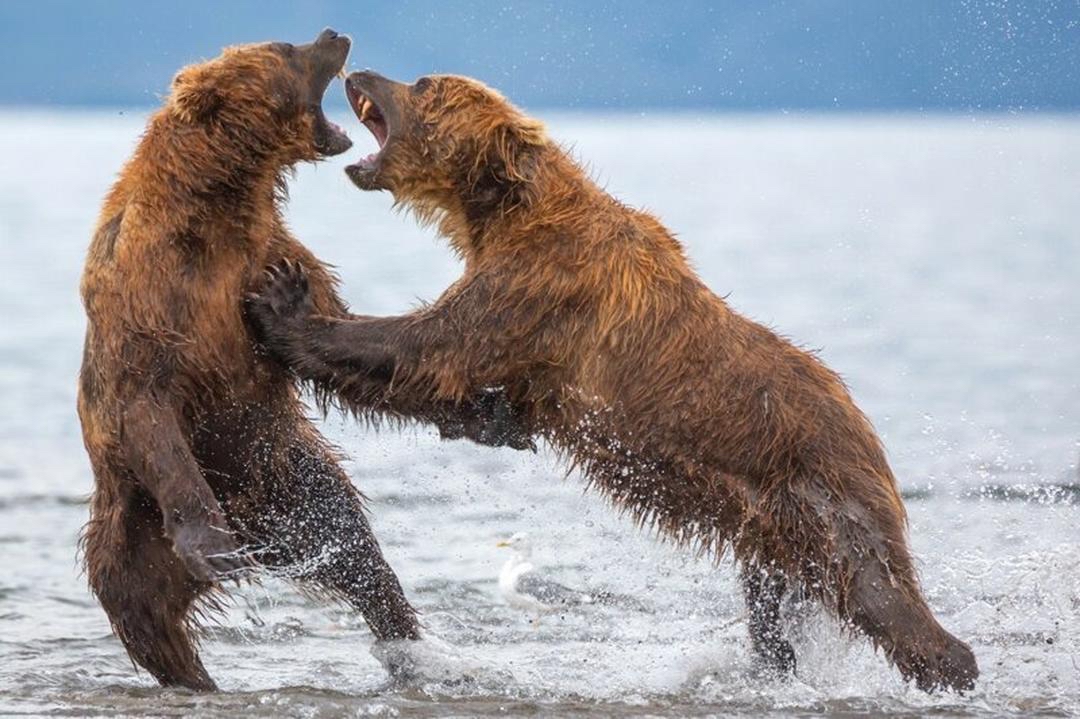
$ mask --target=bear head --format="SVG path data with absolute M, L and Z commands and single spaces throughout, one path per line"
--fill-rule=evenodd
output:
M 529 178 L 539 159 L 538 149 L 548 142 L 543 124 L 526 116 L 496 91 L 475 80 L 461 76 L 437 75 L 423 77 L 410 84 L 393 81 L 371 71 L 352 73 L 346 80 L 346 92 L 351 108 L 376 139 L 380 150 L 345 168 L 349 178 L 363 190 L 390 190 L 397 200 L 410 206 L 422 216 L 459 211 L 476 217 L 503 206 Z
M 353 144 L 342 129 L 327 119 L 321 105 L 323 95 L 333 77 L 342 73 L 352 43 L 348 37 L 326 28 L 312 43 L 302 45 L 274 42 L 229 47 L 217 58 L 184 68 L 174 78 L 165 111 L 179 124 L 203 129 L 219 144 L 225 143 L 253 157 L 271 157 L 283 164 L 340 154 Z

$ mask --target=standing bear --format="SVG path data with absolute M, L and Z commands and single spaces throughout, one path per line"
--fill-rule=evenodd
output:
M 165 106 L 152 117 L 134 155 L 107 196 L 87 258 L 81 289 L 88 320 L 77 407 L 96 482 L 82 544 L 89 582 L 130 656 L 163 684 L 203 690 L 215 688 L 197 654 L 192 631 L 203 610 L 215 607 L 222 580 L 246 575 L 253 562 L 279 569 L 312 589 L 346 601 L 361 612 L 377 639 L 418 638 L 418 619 L 381 551 L 365 516 L 361 498 L 339 466 L 339 458 L 307 418 L 291 373 L 257 352 L 242 317 L 243 297 L 262 281 L 266 264 L 288 260 L 307 267 L 312 304 L 322 316 L 346 317 L 331 274 L 286 230 L 281 213 L 285 174 L 294 164 L 340 153 L 352 145 L 347 136 L 324 117 L 320 98 L 347 58 L 350 40 L 327 29 L 310 45 L 271 43 L 229 48 L 219 58 L 180 71 Z M 385 401 L 367 411 L 437 423 L 449 436 L 469 436 L 489 444 L 517 444 L 483 419 L 489 414 L 509 419 L 495 392 L 481 392 L 475 402 L 408 404 Z
M 839 378 L 812 355 L 734 312 L 691 271 L 680 245 L 655 217 L 625 206 L 599 188 L 543 130 L 494 91 L 468 78 L 433 75 L 408 86 L 366 71 L 349 76 L 346 85 L 351 106 L 379 143 L 381 150 L 346 169 L 353 182 L 363 190 L 388 190 L 423 221 L 434 223 L 465 261 L 464 274 L 435 303 L 402 317 L 341 319 L 320 311 L 302 267 L 281 267 L 251 308 L 270 349 L 301 376 L 349 395 L 366 382 L 388 383 L 390 401 L 464 401 L 483 387 L 502 386 L 530 428 L 580 467 L 591 485 L 669 537 L 721 555 L 729 547 L 742 566 L 752 644 L 762 658 L 777 669 L 792 671 L 795 657 L 777 622 L 785 589 L 797 587 L 869 637 L 903 673 L 924 689 L 971 689 L 979 672 L 971 650 L 939 625 L 922 595 L 905 536 L 906 512 L 880 442 Z

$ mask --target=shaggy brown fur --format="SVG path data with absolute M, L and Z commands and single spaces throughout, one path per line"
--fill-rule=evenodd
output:
M 284 194 L 283 173 L 296 163 L 342 152 L 352 143 L 323 117 L 319 104 L 325 88 L 346 59 L 350 40 L 326 30 L 315 43 L 299 47 L 278 43 L 229 48 L 220 58 L 179 72 L 165 107 L 153 116 L 137 150 L 106 199 L 86 263 L 81 289 L 88 318 L 78 409 L 96 482 L 83 544 L 89 582 L 133 660 L 162 682 L 200 689 L 214 688 L 192 642 L 192 617 L 212 606 L 222 579 L 242 575 L 253 560 L 309 583 L 307 587 L 345 599 L 361 612 L 378 638 L 417 638 L 417 620 L 363 515 L 361 498 L 339 466 L 338 458 L 306 417 L 290 374 L 255 353 L 240 312 L 243 296 L 261 281 L 266 263 L 290 259 L 307 267 L 313 304 L 323 315 L 345 317 L 331 274 L 286 230 L 278 207 Z M 483 423 L 482 409 L 498 406 L 486 392 L 474 403 L 383 404 L 366 410 L 439 422 L 449 434 L 502 443 Z M 250 547 L 238 552 L 238 539 Z
M 729 548 L 743 565 L 754 646 L 776 666 L 791 669 L 794 659 L 776 624 L 779 598 L 790 581 L 871 638 L 906 676 L 923 688 L 971 689 L 979 672 L 970 649 L 939 626 L 921 593 L 905 535 L 905 511 L 881 444 L 838 376 L 810 354 L 734 312 L 692 273 L 679 243 L 653 216 L 627 207 L 599 189 L 535 122 L 477 81 L 447 76 L 424 78 L 410 86 L 360 72 L 347 80 L 351 102 L 378 139 L 388 137 L 380 154 L 348 168 L 353 181 L 363 189 L 387 189 L 426 221 L 435 223 L 466 262 L 464 275 L 432 305 L 402 317 L 343 320 L 323 316 L 302 290 L 302 272 L 284 269 L 266 290 L 255 314 L 273 349 L 302 376 L 327 383 L 346 395 L 362 395 L 371 377 L 391 377 L 393 396 L 459 401 L 484 386 L 504 386 L 535 430 L 583 470 L 590 483 L 643 524 L 720 557 Z

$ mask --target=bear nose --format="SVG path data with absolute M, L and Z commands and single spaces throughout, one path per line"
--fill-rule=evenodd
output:
M 330 41 L 335 39 L 339 37 L 339 33 L 332 29 L 328 27 L 323 30 L 319 35 L 316 42 L 321 42 Z

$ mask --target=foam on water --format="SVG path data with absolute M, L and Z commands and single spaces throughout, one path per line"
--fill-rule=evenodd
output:
M 428 430 L 374 433 L 334 416 L 322 426 L 353 458 L 348 471 L 370 500 L 374 528 L 430 634 L 423 642 L 375 646 L 361 617 L 297 593 L 284 574 L 238 588 L 225 614 L 202 634 L 204 660 L 224 691 L 202 696 L 161 688 L 133 669 L 79 573 L 74 548 L 91 482 L 73 408 L 83 322 L 75 288 L 100 198 L 141 128 L 141 116 L 0 113 L 0 154 L 21 171 L 0 176 L 0 696 L 0 713 L 182 716 L 634 716 L 924 714 L 968 716 L 1080 714 L 1080 495 L 1076 470 L 1080 424 L 1080 221 L 1073 196 L 1080 181 L 1080 120 L 1073 118 L 905 119 L 786 118 L 555 118 L 551 124 L 624 200 L 658 211 L 680 236 L 705 280 L 741 310 L 814 347 L 844 376 L 885 439 L 911 514 L 911 539 L 928 599 L 946 627 L 973 645 L 983 674 L 973 693 L 926 695 L 905 684 L 879 654 L 812 606 L 786 608 L 800 668 L 792 681 L 761 675 L 753 668 L 736 574 L 730 564 L 697 559 L 636 530 L 542 450 L 538 455 L 440 442 Z M 346 294 L 358 310 L 393 314 L 437 293 L 461 270 L 447 250 L 390 209 L 389 197 L 356 193 L 336 163 L 301 169 L 292 187 L 291 226 L 319 255 L 341 267 Z M 587 605 L 536 620 L 502 604 L 495 583 L 504 555 L 493 545 L 516 531 L 529 531 L 543 572 L 571 586 L 603 589 L 638 601 Z M 394 681 L 386 666 L 408 670 Z

